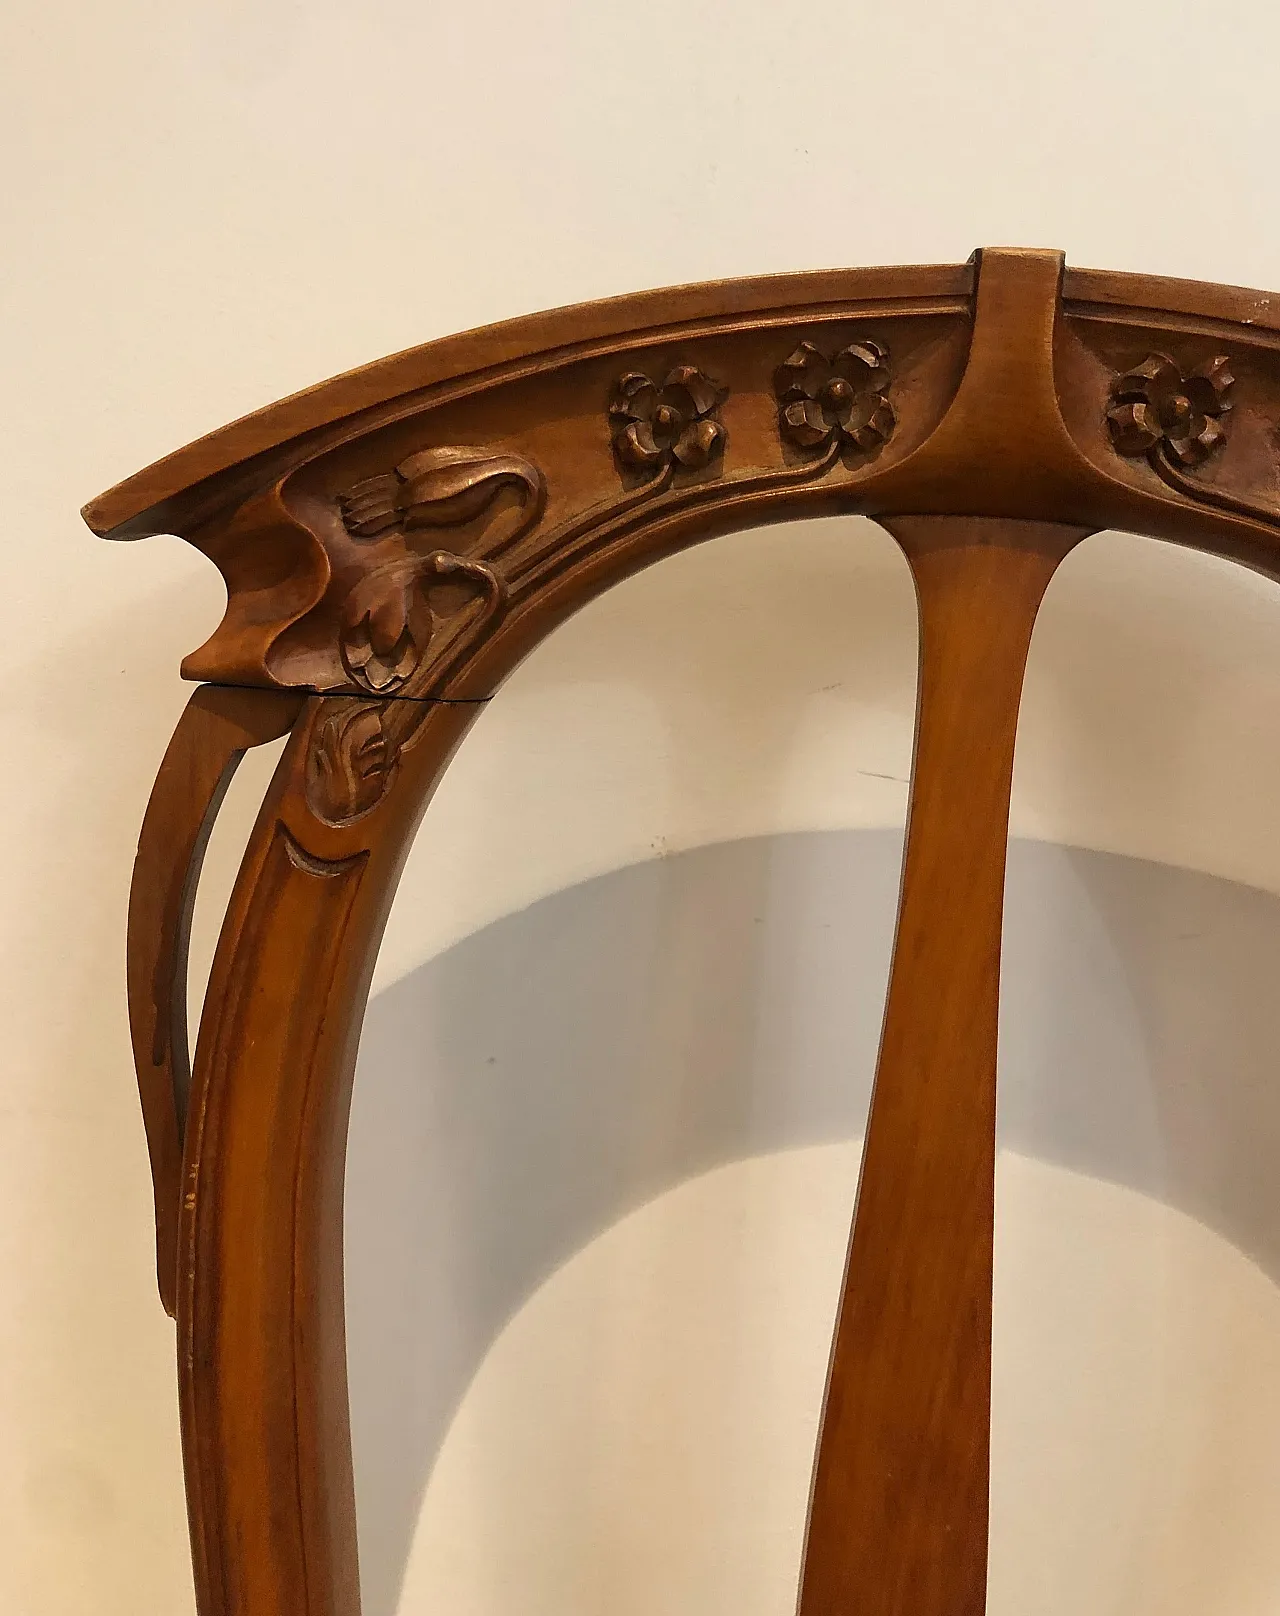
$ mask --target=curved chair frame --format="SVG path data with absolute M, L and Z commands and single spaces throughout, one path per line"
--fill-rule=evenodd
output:
M 353 1066 L 374 958 L 404 857 L 431 792 L 474 716 L 512 667 L 563 618 L 632 571 L 701 539 L 769 521 L 851 511 L 877 518 L 903 548 L 917 583 L 921 628 L 916 750 L 898 929 L 869 1129 L 814 1475 L 799 1610 L 811 1616 L 976 1616 L 985 1608 L 996 1048 L 1001 913 L 1013 749 L 1024 664 L 1038 603 L 1058 562 L 1087 533 L 1114 527 L 1186 544 L 1280 577 L 1280 306 L 1263 293 L 1064 267 L 1057 253 L 987 249 L 965 266 L 855 270 L 682 288 L 541 315 L 424 346 L 298 395 L 185 448 L 90 503 L 85 520 L 109 538 L 177 532 L 215 561 L 229 588 L 225 621 L 182 670 L 201 682 L 165 755 L 140 840 L 128 929 L 131 1024 L 155 1185 L 160 1294 L 177 1322 L 184 1461 L 201 1616 L 358 1616 L 359 1598 L 346 1379 L 342 1255 L 344 1157 Z M 201 854 L 226 783 L 245 748 L 287 734 L 288 742 L 258 817 L 222 927 L 190 1074 L 184 1013 L 186 936 Z

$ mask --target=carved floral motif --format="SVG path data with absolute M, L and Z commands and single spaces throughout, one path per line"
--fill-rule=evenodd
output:
M 702 469 L 723 453 L 727 432 L 715 415 L 726 394 L 703 373 L 691 364 L 674 367 L 659 384 L 640 372 L 625 373 L 615 384 L 608 411 L 614 450 L 620 462 L 631 470 L 651 472 L 674 466 L 690 470 Z
M 570 555 L 586 555 L 603 534 L 615 539 L 656 505 L 680 509 L 718 499 L 718 480 L 675 481 L 679 472 L 708 469 L 722 458 L 728 435 L 718 413 L 727 393 L 694 365 L 680 364 L 658 381 L 638 371 L 621 375 L 609 400 L 608 416 L 616 459 L 640 478 L 626 493 L 573 516 L 500 567 L 494 563 L 541 519 L 547 492 L 541 472 L 521 457 L 468 447 L 422 449 L 387 472 L 361 480 L 337 496 L 338 509 L 365 567 L 337 606 L 341 666 L 366 697 L 343 701 L 318 729 L 308 764 L 308 793 L 317 812 L 330 823 L 340 824 L 375 807 L 393 776 L 401 746 L 411 745 L 420 720 L 397 695 L 423 697 L 447 678 L 513 598 Z M 803 342 L 777 374 L 784 429 L 806 450 L 826 444 L 828 453 L 750 475 L 722 486 L 737 492 L 773 490 L 825 474 L 847 443 L 866 450 L 885 441 L 893 429 L 886 351 L 874 342 L 851 345 L 827 362 L 813 345 Z M 501 492 L 514 489 L 518 497 L 515 523 L 465 548 L 420 550 L 412 545 L 416 535 L 488 520 Z M 345 554 L 341 564 L 350 577 L 353 557 Z
M 539 470 L 521 457 L 466 446 L 422 449 L 387 473 L 362 480 L 337 497 L 346 530 L 358 539 L 375 543 L 383 554 L 347 593 L 339 609 L 339 649 L 344 669 L 355 683 L 374 695 L 390 694 L 400 688 L 420 665 L 442 623 L 479 598 L 480 606 L 467 631 L 478 635 L 501 611 L 506 601 L 506 584 L 490 562 L 539 519 L 545 500 L 545 483 Z M 438 548 L 422 554 L 403 541 L 419 533 L 464 525 L 486 515 L 502 492 L 514 489 L 519 497 L 519 518 L 501 539 L 484 544 L 485 559 Z
M 895 428 L 895 415 L 887 395 L 890 379 L 888 349 L 881 343 L 868 340 L 848 345 L 828 360 L 815 344 L 803 340 L 775 372 L 775 390 L 779 405 L 779 424 L 783 437 L 802 450 L 813 451 L 837 441 L 867 453 L 885 444 Z
M 522 494 L 526 509 L 540 505 L 545 490 L 541 473 L 522 457 L 470 447 L 445 446 L 417 451 L 389 472 L 364 479 L 339 495 L 338 502 L 345 526 L 354 537 L 371 538 L 396 528 L 408 532 L 420 529 L 458 526 L 482 514 L 503 488 L 517 488 Z
M 506 591 L 501 577 L 486 563 L 438 550 L 424 556 L 406 555 L 368 574 L 348 594 L 343 604 L 340 632 L 340 652 L 344 668 L 355 682 L 374 694 L 388 693 L 403 684 L 418 666 L 431 643 L 439 619 L 451 614 L 447 608 L 433 611 L 431 589 L 432 583 L 465 581 L 478 587 L 482 607 L 471 628 L 477 634 L 503 608 Z
M 1116 451 L 1123 456 L 1165 457 L 1186 468 L 1200 465 L 1224 443 L 1226 434 L 1220 419 L 1231 407 L 1228 395 L 1234 382 L 1226 356 L 1217 356 L 1187 375 L 1167 356 L 1154 354 L 1118 379 L 1113 387 L 1107 417 Z

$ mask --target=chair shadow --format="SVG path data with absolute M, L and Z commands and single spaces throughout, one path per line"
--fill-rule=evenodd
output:
M 865 1124 L 891 944 L 902 833 L 863 830 L 801 833 L 718 844 L 623 869 L 560 892 L 467 938 L 379 995 L 370 1006 L 359 1061 L 348 1159 L 347 1301 L 352 1413 L 366 1616 L 394 1616 L 423 1494 L 453 1416 L 498 1331 L 556 1267 L 627 1211 L 691 1175 L 750 1154 L 858 1136 Z M 1002 1021 L 1000 1129 L 1002 1145 L 1140 1190 L 1190 1213 L 1231 1240 L 1280 1281 L 1280 1219 L 1266 1172 L 1280 1145 L 1280 1090 L 1266 1082 L 1270 1054 L 1280 1042 L 1280 997 L 1266 991 L 1280 966 L 1280 899 L 1191 871 L 1046 844 L 1011 845 Z
M 1126 856 L 1030 843 L 1011 846 L 1001 1073 L 1008 1072 L 1001 1117 L 1011 1143 L 1042 1158 L 1126 1185 L 1187 1214 L 1224 1237 L 1280 1285 L 1280 1202 L 1274 1166 L 1280 1155 L 1280 1084 L 1274 1079 L 1280 1034 L 1280 897 L 1205 873 Z
M 369 1008 L 360 1052 L 347 1167 L 347 1328 L 366 1616 L 393 1616 L 424 1488 L 452 1416 L 494 1337 L 527 1297 L 571 1254 L 630 1209 L 695 1173 L 748 1154 L 861 1133 L 870 1090 L 896 902 L 901 833 L 886 831 L 743 840 L 637 865 L 562 891 L 473 935 L 378 996 Z M 845 910 L 859 915 L 854 954 L 827 945 Z

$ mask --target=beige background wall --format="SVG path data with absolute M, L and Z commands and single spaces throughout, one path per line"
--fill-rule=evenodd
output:
M 91 540 L 75 509 L 90 494 L 203 430 L 335 371 L 445 332 L 549 305 L 682 280 L 847 263 L 956 260 L 981 241 L 1063 245 L 1074 262 L 1278 286 L 1274 71 L 1280 26 L 1269 4 L 1057 7 L 1026 0 L 681 4 L 120 3 L 8 0 L 0 62 L 3 582 L 7 626 L 3 1070 L 0 1098 L 0 1608 L 23 1616 L 189 1611 L 169 1326 L 153 1296 L 145 1152 L 132 1089 L 123 1001 L 123 918 L 133 841 L 153 772 L 185 696 L 175 668 L 219 616 L 219 580 L 175 539 L 115 548 Z M 596 1229 L 512 1306 L 451 1411 L 404 1565 L 388 1550 L 365 1570 L 372 1616 L 456 1604 L 468 1610 L 787 1609 L 802 1475 L 840 1241 L 797 1258 L 852 1176 L 848 1142 L 778 1136 Z M 874 528 L 779 529 L 709 545 L 621 588 L 531 658 L 478 724 L 435 803 L 393 916 L 376 986 L 383 994 L 526 905 L 613 870 L 727 840 L 825 830 L 859 834 L 901 823 L 909 758 L 914 626 L 902 564 Z M 998 1437 L 996 1596 L 1007 1610 L 1134 1609 L 1135 1589 L 1164 1589 L 1172 1609 L 1273 1610 L 1280 1593 L 1280 1553 L 1264 1526 L 1280 1506 L 1276 1283 L 1260 1268 L 1266 1209 L 1225 1222 L 1163 1196 L 1158 1171 L 1137 1192 L 1090 1158 L 1062 1167 L 1018 1153 L 1002 1194 L 1002 1307 Z M 1262 580 L 1133 539 L 1102 536 L 1080 548 L 1053 586 L 1033 649 L 1014 796 L 1018 834 L 1193 869 L 1279 894 L 1280 599 Z M 257 760 L 235 791 L 213 852 L 198 957 L 264 773 Z M 1221 1015 L 1193 1067 L 1206 1086 L 1266 1083 Z M 1096 1006 L 1085 988 L 1051 1031 L 1064 1086 Z M 590 1418 L 542 1424 L 589 1371 L 573 1354 L 604 1337 Z M 643 1317 L 628 1315 L 611 1274 L 650 1275 Z M 494 1533 L 536 1497 L 511 1560 L 491 1556 Z M 386 1349 L 431 1376 L 422 1336 L 409 1329 Z M 530 1409 L 508 1448 L 494 1454 L 495 1410 Z M 362 1447 L 362 1508 L 372 1510 L 380 1456 L 373 1436 Z M 674 1470 L 692 1489 L 672 1525 L 658 1480 Z M 1223 899 L 1214 925 L 1276 932 Z M 1048 1543 L 1079 1582 L 1036 1578 Z M 731 1268 L 713 1283 L 697 1264 L 729 1243 Z M 377 1249 L 364 1241 L 360 1285 L 377 1296 Z M 1173 1137 L 1154 1110 L 1149 1150 Z

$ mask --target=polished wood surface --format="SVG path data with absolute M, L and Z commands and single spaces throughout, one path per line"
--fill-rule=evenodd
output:
M 303 702 L 297 694 L 203 686 L 194 693 L 172 737 L 156 779 L 140 833 L 130 895 L 127 957 L 130 1028 L 154 1185 L 158 1281 L 165 1311 L 176 1314 L 178 1212 L 181 1180 L 181 1146 L 190 1088 L 190 1060 L 187 1018 L 187 960 L 191 919 L 204 854 L 220 805 L 245 751 L 289 733 Z
M 1006 836 L 1018 708 L 1030 636 L 1040 599 L 1058 563 L 1084 533 L 1042 524 L 929 517 L 900 519 L 890 527 L 910 561 L 921 610 L 916 750 L 899 917 L 882 1039 L 812 1500 L 800 1612 L 883 1616 L 916 1610 L 979 1616 L 985 1606 L 987 1541 L 997 1029 Z
M 215 958 L 199 1036 L 186 1138 L 179 1235 L 178 1370 L 190 1521 L 200 1611 L 239 1616 L 351 1614 L 360 1609 L 347 1394 L 342 1255 L 344 1168 L 350 1093 L 359 1030 L 377 946 L 405 853 L 432 786 L 479 709 L 477 704 L 428 704 L 415 757 L 418 778 L 379 817 L 336 829 L 315 825 L 306 807 L 305 779 L 315 734 L 327 721 L 325 701 L 312 701 L 287 746 L 250 839 Z
M 201 1616 L 359 1616 L 359 1592 L 347 1405 L 342 1280 L 342 1192 L 351 1077 L 373 962 L 408 845 L 453 749 L 511 669 L 565 617 L 630 573 L 708 536 L 804 515 L 868 514 L 904 548 L 920 596 L 921 674 L 907 854 L 883 1040 L 816 1464 L 801 1590 L 801 1616 L 975 1616 L 985 1605 L 995 1084 L 1001 906 L 1010 780 L 1022 673 L 1036 610 L 1057 563 L 1084 534 L 1113 527 L 1193 546 L 1280 578 L 1280 305 L 1260 292 L 1065 267 L 1056 252 L 989 248 L 964 266 L 842 271 L 675 289 L 516 321 L 395 356 L 248 417 L 132 477 L 85 508 L 94 530 L 120 539 L 173 530 L 214 560 L 228 585 L 224 622 L 182 665 L 198 691 L 164 761 L 140 844 L 129 932 L 130 1013 L 155 1185 L 161 1296 L 177 1313 L 179 1387 L 197 1595 Z M 246 853 L 213 963 L 187 1099 L 182 1011 L 186 928 L 202 847 L 238 751 L 290 731 Z

